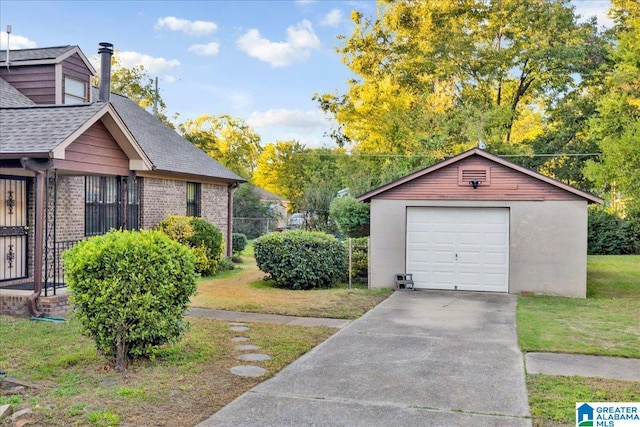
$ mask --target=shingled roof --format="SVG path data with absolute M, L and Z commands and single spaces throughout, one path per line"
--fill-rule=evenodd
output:
M 140 146 L 154 166 L 154 170 L 216 178 L 237 182 L 245 182 L 246 180 L 228 169 L 197 147 L 182 137 L 175 131 L 164 124 L 160 120 L 133 101 L 121 95 L 111 94 L 110 101 Z M 96 98 L 98 89 L 94 88 Z
M 105 103 L 93 103 L 80 105 L 33 105 L 24 107 L 0 108 L 0 153 L 6 155 L 14 154 L 45 155 L 53 150 L 104 108 Z
M 35 103 L 16 89 L 4 79 L 0 78 L 0 107 L 11 107 L 24 106 L 35 105 Z
M 41 48 L 9 50 L 9 59 L 10 63 L 16 66 L 30 64 L 55 64 L 66 58 L 77 53 L 90 71 L 95 74 L 95 70 L 78 46 L 67 45 L 61 46 Z M 0 62 L 6 67 L 7 52 L 5 49 L 0 52 Z
M 97 114 L 104 114 L 105 102 L 71 105 L 37 105 L 23 95 L 7 82 L 0 77 L 0 153 L 7 155 L 31 155 L 46 156 Z M 153 166 L 156 171 L 160 171 L 218 179 L 234 182 L 245 182 L 246 180 L 228 169 L 186 140 L 136 103 L 123 96 L 112 93 L 110 103 Z

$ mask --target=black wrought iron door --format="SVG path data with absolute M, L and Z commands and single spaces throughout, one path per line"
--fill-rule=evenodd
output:
M 23 278 L 27 276 L 27 212 L 26 179 L 18 177 L 1 177 L 0 182 L 0 281 Z

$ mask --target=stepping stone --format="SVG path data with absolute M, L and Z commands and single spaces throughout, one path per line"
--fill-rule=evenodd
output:
M 247 354 L 243 354 L 238 357 L 240 360 L 249 361 L 260 361 L 258 362 L 270 360 L 272 358 L 268 355 L 264 354 L 253 353 L 249 353 Z
M 235 347 L 236 349 L 237 350 L 242 351 L 257 350 L 261 348 L 261 347 L 252 344 L 249 344 L 245 345 L 239 345 Z
M 230 371 L 233 374 L 244 377 L 258 377 L 262 376 L 267 373 L 266 369 L 257 366 L 247 365 L 232 367 Z
M 246 323 L 234 322 L 229 322 L 229 326 L 249 326 Z
M 244 342 L 249 341 L 249 338 L 243 337 L 235 337 L 230 340 L 233 342 Z
M 245 326 L 231 326 L 230 329 L 231 331 L 240 332 L 248 331 L 249 329 L 249 327 Z

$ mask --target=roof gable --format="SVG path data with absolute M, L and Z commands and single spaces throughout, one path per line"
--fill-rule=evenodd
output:
M 394 199 L 421 199 L 476 200 L 562 200 L 585 199 L 590 203 L 602 203 L 602 199 L 594 195 L 558 181 L 479 149 L 473 149 L 406 176 L 359 196 L 357 200 L 368 202 L 373 198 Z M 475 188 L 470 182 L 474 180 L 478 181 Z M 474 179 L 474 174 L 478 174 L 478 179 Z
M 111 94 L 111 102 L 131 133 L 154 166 L 154 170 L 187 175 L 219 179 L 234 182 L 245 182 L 246 180 L 228 169 L 197 147 L 182 137 L 174 130 L 168 127 L 157 118 L 133 101 L 121 95 Z M 92 90 L 97 91 L 97 87 Z
M 104 124 L 120 147 L 128 156 L 132 170 L 149 170 L 153 166 L 128 130 L 124 123 L 110 103 L 93 103 L 91 104 L 61 105 L 48 106 L 36 105 L 28 107 L 0 108 L 0 138 L 2 142 L 0 149 L 2 156 L 8 158 L 19 158 L 23 156 L 65 159 L 65 149 L 95 123 L 100 120 Z
M 58 64 L 74 54 L 78 55 L 92 74 L 96 74 L 96 70 L 78 46 L 65 45 L 67 46 L 61 46 L 42 48 L 25 49 L 13 50 L 9 50 L 9 58 L 10 66 L 39 65 L 54 64 Z M 0 64 L 6 67 L 7 53 L 5 49 L 0 52 Z

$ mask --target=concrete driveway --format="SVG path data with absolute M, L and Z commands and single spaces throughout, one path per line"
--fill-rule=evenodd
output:
M 531 426 L 525 381 L 523 357 L 517 346 L 515 327 L 515 296 L 503 294 L 439 291 L 398 291 L 364 316 L 343 329 L 273 377 L 244 394 L 198 426 L 268 426 L 287 427 L 316 426 L 508 426 Z

